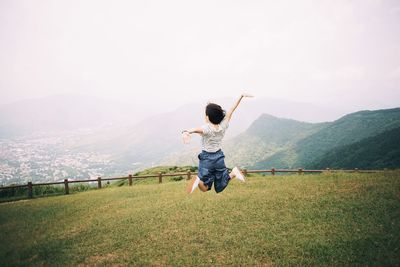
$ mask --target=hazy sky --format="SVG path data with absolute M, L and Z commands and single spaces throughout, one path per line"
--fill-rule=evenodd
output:
M 170 101 L 173 105 L 193 100 L 237 95 L 244 89 L 258 96 L 336 105 L 353 109 L 364 108 L 380 108 L 400 106 L 400 1 L 359 0 L 303 1 L 233 1 L 171 1 L 98 1 L 71 0 L 41 1 L 0 0 L 0 104 L 25 98 L 46 96 L 52 94 L 76 93 L 134 101 L 138 103 Z

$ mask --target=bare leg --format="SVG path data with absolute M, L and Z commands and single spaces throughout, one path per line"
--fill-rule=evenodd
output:
M 199 189 L 203 192 L 207 192 L 208 190 L 208 186 L 207 186 L 203 183 L 204 182 L 200 180 L 199 184 L 198 185 Z

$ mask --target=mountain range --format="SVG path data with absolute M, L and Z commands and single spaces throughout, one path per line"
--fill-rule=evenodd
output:
M 82 135 L 79 141 L 69 144 L 65 144 L 65 149 L 77 152 L 94 152 L 111 155 L 116 164 L 125 166 L 138 165 L 145 167 L 158 163 L 163 159 L 174 153 L 180 154 L 187 148 L 181 145 L 180 132 L 184 129 L 199 126 L 204 123 L 204 108 L 207 102 L 195 102 L 183 105 L 171 111 L 155 114 L 151 106 L 135 104 L 129 105 L 119 102 L 76 95 L 57 95 L 38 99 L 26 100 L 0 107 L 0 138 L 19 138 L 27 134 L 38 132 L 65 131 L 82 128 L 92 128 L 96 129 L 92 134 Z M 257 117 L 264 113 L 271 113 L 283 116 L 291 116 L 298 119 L 313 121 L 324 120 L 339 116 L 345 111 L 310 104 L 265 98 L 242 102 L 234 116 L 234 120 L 226 137 L 231 138 L 245 131 Z M 214 100 L 226 109 L 230 108 L 235 99 L 224 98 Z M 194 142 L 190 147 L 195 150 L 198 142 Z
M 189 127 L 204 122 L 204 108 L 207 102 L 215 102 L 220 104 L 228 110 L 236 99 L 230 98 L 225 98 L 202 100 L 195 100 L 191 103 L 184 104 L 175 108 L 171 107 L 167 102 L 162 100 L 141 102 L 140 96 L 133 103 L 131 100 L 121 101 L 106 99 L 84 95 L 52 95 L 45 97 L 18 101 L 13 103 L 0 105 L 0 138 L 12 138 L 24 136 L 37 132 L 64 131 L 86 128 L 97 128 L 107 126 L 114 128 L 122 125 L 131 130 L 147 127 L 146 122 L 151 120 L 153 124 L 163 123 L 167 115 L 171 121 L 169 127 Z M 235 115 L 237 122 L 231 126 L 228 136 L 232 137 L 242 132 L 259 116 L 263 113 L 267 113 L 282 117 L 288 117 L 299 120 L 313 122 L 331 120 L 347 113 L 349 111 L 305 103 L 266 98 L 260 98 L 250 101 L 244 101 Z M 186 123 L 173 124 L 179 120 Z M 150 124 L 148 128 L 153 128 Z
M 399 133 L 400 121 L 400 108 L 370 111 L 360 111 L 346 115 L 332 122 L 316 123 L 303 122 L 290 119 L 280 118 L 270 115 L 264 114 L 254 121 L 246 131 L 233 138 L 226 141 L 223 146 L 227 165 L 232 166 L 236 165 L 253 169 L 286 168 L 363 168 L 367 169 L 378 168 L 400 168 L 400 137 Z M 164 164 L 193 164 L 195 151 L 191 150 L 184 153 L 172 155 L 161 162 Z
M 400 108 L 355 112 L 345 115 L 344 111 L 301 103 L 265 98 L 242 102 L 234 115 L 223 146 L 228 167 L 236 165 L 249 168 L 362 168 L 399 168 L 399 146 Z M 206 103 L 196 102 L 184 105 L 168 112 L 158 113 L 133 105 L 126 105 L 116 102 L 77 96 L 55 96 L 33 101 L 23 101 L 13 105 L 4 105 L 0 107 L 0 138 L 19 138 L 28 133 L 87 128 L 95 128 L 89 134 L 81 135 L 72 142 L 63 144 L 63 148 L 73 153 L 96 153 L 110 155 L 116 171 L 138 170 L 155 165 L 197 165 L 200 139 L 196 135 L 189 146 L 183 146 L 180 137 L 181 130 L 202 125 L 204 121 L 204 107 Z M 221 103 L 224 108 L 228 109 L 234 100 L 230 99 L 218 99 L 214 102 Z
M 253 167 L 269 167 L 276 166 L 282 168 L 291 168 L 298 167 L 311 168 L 317 166 L 316 162 L 320 162 L 325 156 L 325 154 L 338 147 L 350 145 L 368 138 L 382 134 L 381 139 L 385 136 L 385 132 L 389 131 L 400 126 L 400 108 L 371 111 L 361 111 L 349 114 L 333 122 L 327 124 L 318 131 L 307 136 L 298 141 L 292 142 L 291 146 L 254 164 Z M 331 167 L 328 161 L 325 166 L 317 165 L 320 167 Z M 399 144 L 393 143 L 394 148 Z M 352 165 L 357 165 L 354 161 Z M 375 167 L 371 165 L 370 168 Z
M 319 160 L 315 160 L 310 167 L 319 169 L 328 166 L 332 168 L 346 168 L 348 169 L 353 168 L 366 169 L 370 168 L 377 169 L 389 168 L 394 169 L 400 167 L 400 126 L 391 130 L 384 131 L 383 133 L 373 136 L 351 144 L 337 147 L 324 154 Z

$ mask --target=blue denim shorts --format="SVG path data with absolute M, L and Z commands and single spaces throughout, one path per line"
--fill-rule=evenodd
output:
M 224 158 L 225 158 L 224 154 L 220 149 L 216 152 L 207 152 L 203 150 L 198 156 L 199 160 L 199 167 L 198 176 L 203 183 L 208 187 L 208 190 L 210 190 L 214 182 L 214 188 L 217 193 L 222 192 L 227 186 L 229 182 L 230 178 L 228 169 L 225 165 Z

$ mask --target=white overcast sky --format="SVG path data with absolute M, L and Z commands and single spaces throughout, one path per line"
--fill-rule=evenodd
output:
M 0 104 L 28 98 L 67 93 L 90 95 L 144 103 L 148 101 L 161 102 L 169 101 L 173 106 L 198 99 L 237 96 L 243 89 L 260 97 L 269 97 L 346 107 L 350 109 L 400 107 L 400 1 L 359 0 L 305 1 L 238 1 L 230 0 L 195 1 L 153 0 L 133 1 L 71 0 L 41 1 L 0 0 Z

